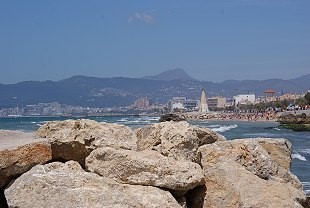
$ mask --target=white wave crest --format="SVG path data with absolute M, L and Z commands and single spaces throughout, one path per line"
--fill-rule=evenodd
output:
M 292 156 L 293 159 L 298 159 L 302 161 L 307 161 L 306 158 L 298 153 L 293 153 Z
M 117 120 L 117 122 L 128 122 L 128 119 L 127 118 L 124 118 Z
M 310 154 L 310 149 L 304 149 L 300 150 L 297 150 L 300 152 L 306 154 Z
M 227 126 L 223 126 L 216 128 L 212 128 L 212 130 L 218 132 L 222 132 L 229 131 L 230 130 L 239 127 L 235 124 Z
M 209 125 L 206 127 L 211 128 L 218 128 L 222 126 L 217 124 L 215 125 Z
M 143 120 L 152 121 L 159 121 L 160 117 L 143 117 Z

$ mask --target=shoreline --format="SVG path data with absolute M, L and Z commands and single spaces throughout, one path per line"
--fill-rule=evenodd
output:
M 254 122 L 274 123 L 278 123 L 277 119 L 278 121 L 279 114 L 273 112 L 261 113 L 220 113 L 214 112 L 204 113 L 194 112 L 191 112 L 187 113 L 177 113 L 176 115 L 183 119 L 187 121 L 231 121 Z

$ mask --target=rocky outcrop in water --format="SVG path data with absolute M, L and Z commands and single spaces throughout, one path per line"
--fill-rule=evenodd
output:
M 181 121 L 185 121 L 185 118 L 180 114 L 164 114 L 166 115 L 162 115 L 159 120 L 160 122 L 173 121 L 177 122 Z
M 309 116 L 304 113 L 303 113 L 299 115 L 287 114 L 282 115 L 278 118 L 278 122 L 279 122 L 281 127 L 282 127 L 296 131 L 310 131 L 310 116 Z
M 187 160 L 199 163 L 199 156 L 197 153 L 198 147 L 206 144 L 213 143 L 217 141 L 223 141 L 226 139 L 224 137 L 209 129 L 196 127 L 189 125 L 187 122 L 183 121 L 181 122 L 166 122 L 155 124 L 141 128 L 137 130 L 137 144 L 138 150 L 155 150 L 159 152 L 165 156 L 171 157 L 177 160 Z
M 228 141 L 222 136 L 209 129 L 192 126 L 185 122 L 164 122 L 144 127 L 133 131 L 127 127 L 114 124 L 103 124 L 88 120 L 48 122 L 38 130 L 37 135 L 47 138 L 51 145 L 53 160 L 63 162 L 54 162 L 43 165 L 37 165 L 7 186 L 5 192 L 7 203 L 10 207 L 126 207 L 181 207 L 185 208 L 230 207 L 305 207 L 308 202 L 297 177 L 290 172 L 291 156 L 291 145 L 286 139 L 243 139 Z M 38 153 L 36 157 L 44 157 Z M 4 163 L 0 163 L 1 170 Z M 63 163 L 67 160 L 76 160 Z M 44 159 L 41 163 L 48 162 Z

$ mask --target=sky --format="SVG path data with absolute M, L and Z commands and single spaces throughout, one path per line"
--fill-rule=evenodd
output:
M 98 77 L 141 77 L 147 75 L 154 75 L 169 69 L 182 68 L 195 79 L 218 82 L 230 79 L 242 80 L 249 79 L 260 80 L 274 78 L 289 79 L 310 73 L 310 0 L 149 0 L 26 0 L 0 0 L 0 83 L 6 84 L 29 80 L 60 80 L 76 75 L 82 75 Z

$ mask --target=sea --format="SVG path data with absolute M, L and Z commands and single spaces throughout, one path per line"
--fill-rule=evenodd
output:
M 277 123 L 267 122 L 257 122 L 235 121 L 226 121 L 218 120 L 212 121 L 206 120 L 208 121 L 199 121 L 189 122 L 193 125 L 210 128 L 223 135 L 229 140 L 244 138 L 287 138 L 293 145 L 292 159 L 293 157 L 291 170 L 299 179 L 302 183 L 306 194 L 310 196 L 310 132 L 295 132 L 291 130 L 280 128 Z M 49 121 L 72 119 L 78 119 L 82 117 L 77 118 L 78 117 L 17 117 L 15 118 L 0 118 L 0 129 L 5 130 L 19 130 L 27 132 L 34 131 L 36 130 L 45 123 Z M 154 123 L 158 123 L 159 117 L 155 116 L 98 116 L 96 117 L 83 117 L 84 118 L 95 120 L 99 122 L 116 123 L 125 125 L 133 128 L 137 128 Z

